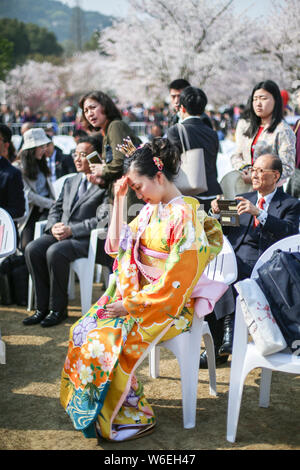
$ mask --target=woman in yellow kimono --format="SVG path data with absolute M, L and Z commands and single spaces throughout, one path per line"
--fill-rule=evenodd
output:
M 69 347 L 62 374 L 61 391 L 61 402 L 76 428 L 82 431 L 86 437 L 102 437 L 109 440 L 121 441 L 139 437 L 152 431 L 155 424 L 154 413 L 143 394 L 143 387 L 133 373 L 147 355 L 149 346 L 188 330 L 192 324 L 194 300 L 191 295 L 206 266 L 222 247 L 222 233 L 219 223 L 201 210 L 197 199 L 182 196 L 172 181 L 180 161 L 180 156 L 167 139 L 155 139 L 152 144 L 146 144 L 135 151 L 131 157 L 129 169 L 125 176 L 116 183 L 113 213 L 106 244 L 106 251 L 115 256 L 113 279 L 105 293 L 91 309 L 73 325 L 70 332 Z M 122 210 L 128 186 L 135 190 L 138 197 L 146 202 L 139 214 L 129 225 L 122 224 L 123 217 Z

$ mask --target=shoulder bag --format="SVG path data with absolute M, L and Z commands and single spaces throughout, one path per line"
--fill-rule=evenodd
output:
M 197 195 L 207 191 L 207 184 L 205 167 L 204 152 L 202 148 L 190 149 L 190 145 L 187 132 L 183 124 L 178 123 L 177 126 L 180 139 L 183 151 L 181 155 L 181 165 L 177 176 L 174 181 L 175 184 L 184 195 Z M 184 140 L 186 144 L 185 146 Z

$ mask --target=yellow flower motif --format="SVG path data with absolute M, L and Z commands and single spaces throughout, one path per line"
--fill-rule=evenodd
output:
M 174 325 L 177 330 L 183 330 L 187 327 L 188 323 L 188 320 L 183 316 L 178 317 L 180 318 L 175 319 L 175 321 Z

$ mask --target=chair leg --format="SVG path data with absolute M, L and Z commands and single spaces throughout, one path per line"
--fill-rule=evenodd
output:
M 34 293 L 33 292 L 33 284 L 31 275 L 29 275 L 28 290 L 28 298 L 27 311 L 31 311 L 33 307 L 33 297 Z
M 68 295 L 69 299 L 74 300 L 75 298 L 75 273 L 71 266 L 70 265 L 70 270 L 68 288 Z
M 156 346 L 154 346 L 150 352 L 149 357 L 149 375 L 153 378 L 158 378 L 159 376 L 159 370 L 160 352 L 160 348 L 157 344 Z
M 260 389 L 259 402 L 259 406 L 267 408 L 269 405 L 270 397 L 270 393 L 272 374 L 272 370 L 270 369 L 262 368 L 261 373 Z
M 214 342 L 210 333 L 204 333 L 203 336 L 205 347 L 207 353 L 207 357 L 209 376 L 209 385 L 210 395 L 216 396 L 217 395 L 216 384 L 216 374 L 215 355 Z

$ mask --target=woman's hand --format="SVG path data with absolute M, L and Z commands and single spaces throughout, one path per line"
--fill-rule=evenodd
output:
M 105 182 L 103 178 L 99 176 L 94 175 L 90 173 L 91 174 L 87 174 L 87 180 L 93 184 L 95 185 L 99 185 L 104 186 L 105 184 Z
M 100 177 L 102 176 L 102 173 L 104 165 L 103 163 L 96 164 L 90 163 L 92 164 L 89 164 L 91 172 L 91 174 L 95 176 Z
M 126 175 L 117 180 L 116 183 L 114 185 L 114 193 L 115 197 L 122 197 L 126 196 L 128 189 L 128 178 Z
M 106 305 L 105 310 L 106 311 L 108 316 L 112 317 L 116 317 L 125 316 L 128 314 L 127 310 L 124 308 L 123 303 L 122 301 L 116 301 L 118 302 L 111 303 Z

